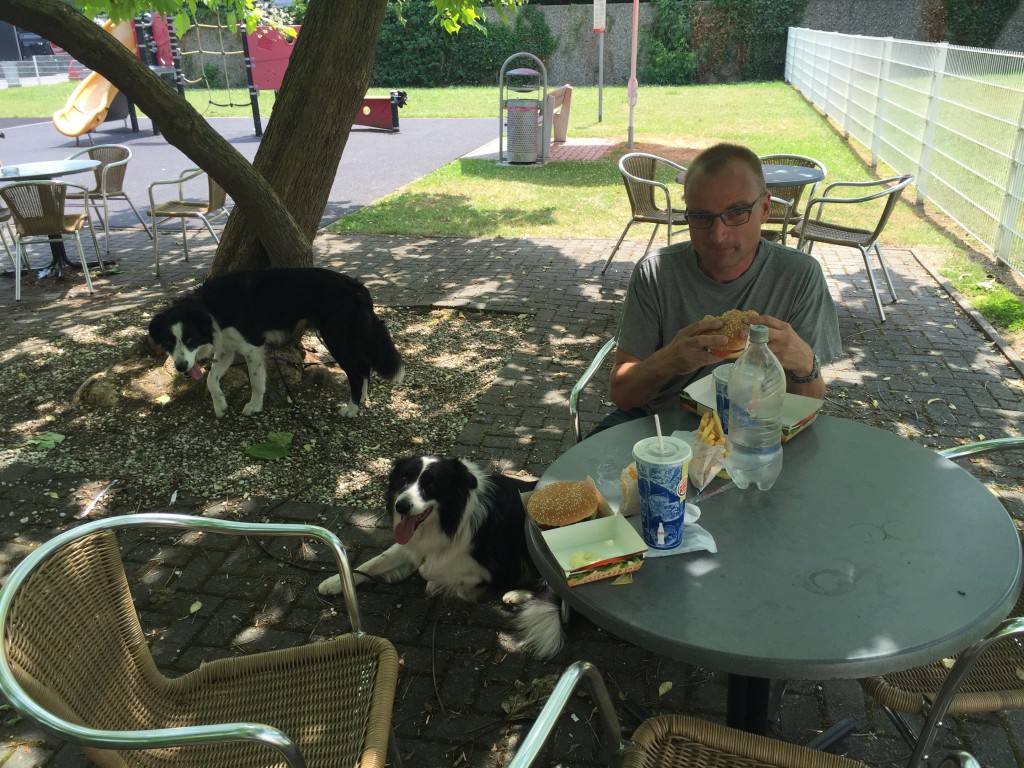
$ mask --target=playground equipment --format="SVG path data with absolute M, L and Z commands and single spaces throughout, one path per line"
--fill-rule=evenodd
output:
M 133 105 L 107 80 L 94 71 L 84 79 L 71 95 L 63 108 L 54 113 L 53 122 L 56 129 L 65 136 L 76 138 L 90 133 L 106 120 L 131 118 L 133 131 L 138 132 L 138 125 Z M 158 74 L 175 76 L 181 94 L 180 70 L 175 60 L 176 40 L 163 15 L 146 13 L 132 21 L 127 20 L 117 23 L 108 20 L 103 26 L 103 30 L 111 34 L 128 49 L 133 51 Z
M 246 48 L 252 86 L 257 92 L 261 89 L 279 91 L 296 39 L 302 26 L 293 26 L 295 38 L 279 30 L 269 27 L 260 27 L 242 39 Z M 407 103 L 406 91 L 392 90 L 389 96 L 365 96 L 353 124 L 397 132 L 399 128 L 398 110 Z M 255 113 L 258 121 L 259 110 L 258 101 L 253 101 Z
M 75 90 L 68 99 L 64 107 L 53 114 L 53 122 L 56 129 L 65 136 L 76 138 L 90 132 L 103 123 L 118 91 L 112 84 L 98 73 L 92 72 Z M 135 50 L 135 40 L 133 24 L 129 20 L 116 23 L 108 21 L 103 26 L 104 31 L 112 35 L 129 50 Z

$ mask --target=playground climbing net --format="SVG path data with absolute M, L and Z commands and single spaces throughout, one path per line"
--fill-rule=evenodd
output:
M 189 86 L 204 83 L 208 93 L 208 104 L 212 106 L 225 107 L 251 107 L 248 92 L 244 102 L 236 103 L 232 96 L 233 91 L 231 71 L 231 57 L 241 57 L 243 67 L 248 66 L 244 50 L 228 50 L 227 46 L 230 41 L 225 39 L 226 34 L 231 39 L 238 29 L 221 24 L 220 13 L 218 8 L 216 24 L 203 24 L 196 22 L 192 25 L 196 32 L 197 50 L 182 51 L 183 64 L 191 57 L 198 57 L 195 67 L 187 68 L 199 74 L 194 80 L 184 76 L 184 83 Z M 220 72 L 223 76 L 228 99 L 227 103 L 215 100 L 210 78 L 212 72 Z M 216 30 L 217 49 L 207 49 L 203 42 L 203 30 Z M 207 57 L 213 57 L 215 64 L 210 62 Z M 248 88 L 247 84 L 242 87 Z

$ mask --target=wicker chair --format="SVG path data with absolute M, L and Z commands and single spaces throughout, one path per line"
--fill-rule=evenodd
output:
M 168 514 L 135 514 L 86 523 L 61 534 L 36 549 L 17 566 L 0 591 L 0 690 L 20 714 L 82 749 L 97 766 L 184 766 L 218 768 L 261 766 L 355 766 L 383 768 L 389 747 L 390 722 L 398 669 L 397 654 L 388 640 L 363 634 L 346 552 L 338 537 L 316 526 L 244 523 Z M 313 537 L 329 545 L 342 576 L 352 633 L 322 643 L 213 661 L 181 677 L 169 679 L 157 669 L 139 622 L 119 553 L 115 529 L 156 527 L 235 535 Z
M 24 244 L 36 242 L 63 242 L 65 236 L 73 237 L 77 246 L 82 268 L 90 295 L 95 293 L 81 241 L 80 231 L 86 225 L 89 229 L 102 273 L 103 264 L 89 211 L 76 214 L 66 214 L 65 205 L 69 190 L 84 192 L 84 187 L 64 182 L 42 181 L 28 181 L 8 185 L 0 188 L 0 198 L 9 209 L 14 223 L 16 252 L 13 259 L 15 266 L 15 300 L 21 301 L 21 270 L 19 264 L 27 265 L 24 249 Z
M 581 682 L 586 682 L 609 743 L 617 746 L 623 768 L 814 768 L 868 768 L 859 761 L 684 716 L 672 715 L 655 716 L 644 721 L 628 740 L 623 740 L 614 707 L 600 674 L 590 662 L 577 661 L 565 670 L 533 726 L 507 768 L 527 768 L 536 764 L 561 714 Z M 967 753 L 956 753 L 945 761 L 940 768 L 978 768 L 977 762 Z
M 631 208 L 631 218 L 612 250 L 601 272 L 604 274 L 633 223 L 653 223 L 655 226 L 644 253 L 648 252 L 660 226 L 667 225 L 667 241 L 671 246 L 673 226 L 684 227 L 686 223 L 684 209 L 673 208 L 671 191 L 666 183 L 658 179 L 660 168 L 666 166 L 677 175 L 686 171 L 684 167 L 666 159 L 646 153 L 630 153 L 622 156 L 618 163 Z M 659 204 L 663 196 L 663 205 Z
M 101 165 L 94 169 L 95 179 L 95 187 L 84 193 L 69 193 L 68 199 L 81 199 L 85 196 L 92 200 L 102 200 L 103 206 L 102 219 L 106 244 L 106 253 L 110 253 L 109 238 L 109 200 L 123 200 L 127 202 L 147 233 L 152 239 L 152 234 L 142 216 L 124 189 L 124 181 L 128 163 L 132 157 L 131 150 L 127 146 L 106 144 L 89 147 L 73 154 L 66 159 L 70 160 L 86 155 L 91 159 L 100 161 Z
M 869 260 L 869 254 L 873 249 L 879 261 L 892 301 L 897 301 L 891 278 L 878 245 L 878 241 L 904 189 L 913 182 L 914 176 L 906 175 L 874 181 L 862 182 L 834 182 L 826 187 L 822 196 L 809 200 L 804 219 L 791 230 L 791 234 L 799 235 L 798 247 L 810 253 L 815 241 L 845 246 L 860 249 L 876 305 L 882 322 L 886 321 L 885 314 Z M 881 209 L 876 222 L 870 230 L 822 220 L 825 205 L 835 206 L 864 204 L 874 200 L 881 200 Z M 855 197 L 839 197 L 830 195 L 835 191 L 841 192 L 848 189 L 869 190 L 873 188 L 878 190 Z
M 1011 616 L 992 632 L 959 655 L 952 666 L 945 660 L 901 672 L 860 680 L 862 688 L 882 706 L 902 736 L 914 750 L 908 768 L 917 768 L 925 760 L 937 734 L 937 728 L 947 714 L 954 715 L 1024 709 L 1024 683 L 1020 676 L 1024 663 L 1024 594 L 1021 594 L 1011 612 Z M 940 451 L 944 457 L 955 459 L 996 450 L 1024 449 L 1024 436 L 975 442 Z M 920 733 L 916 734 L 902 714 L 926 717 Z
M 767 223 L 771 227 L 762 230 L 763 234 L 773 239 L 778 238 L 784 246 L 787 241 L 787 235 L 792 227 L 802 222 L 803 216 L 799 211 L 799 206 L 806 184 L 786 187 L 772 187 L 770 214 Z M 773 154 L 760 157 L 762 164 L 796 166 L 819 169 L 823 175 L 827 175 L 827 168 L 818 161 L 806 156 L 787 154 Z M 814 182 L 807 197 L 812 199 L 818 184 Z M 777 230 L 773 226 L 779 226 Z
M 227 215 L 225 190 L 207 174 L 208 193 L 205 200 L 193 200 L 185 198 L 185 186 L 187 182 L 200 176 L 204 173 L 200 168 L 184 169 L 177 178 L 173 179 L 155 181 L 149 185 L 150 208 L 148 214 L 153 220 L 153 242 L 156 276 L 160 277 L 160 268 L 158 244 L 159 223 L 174 218 L 180 218 L 183 240 L 185 262 L 189 258 L 186 220 L 193 217 L 201 220 L 216 242 L 221 242 L 211 224 L 212 220 Z M 158 203 L 156 198 L 162 187 L 177 185 L 177 198 Z

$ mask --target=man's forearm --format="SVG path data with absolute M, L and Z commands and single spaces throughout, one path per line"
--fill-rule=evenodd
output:
M 626 410 L 644 405 L 651 401 L 674 374 L 669 362 L 669 357 L 664 348 L 658 350 L 648 358 L 641 360 L 628 356 L 621 360 L 617 359 L 611 375 L 609 390 L 610 399 L 619 408 Z

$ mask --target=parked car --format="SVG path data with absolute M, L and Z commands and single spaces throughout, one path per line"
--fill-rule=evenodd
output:
M 18 34 L 19 44 L 23 58 L 28 59 L 34 56 L 48 55 L 53 55 L 53 50 L 50 43 L 42 37 L 35 33 L 23 30 L 19 30 Z
M 83 80 L 93 71 L 76 60 L 72 60 L 68 69 L 68 79 L 71 81 Z

